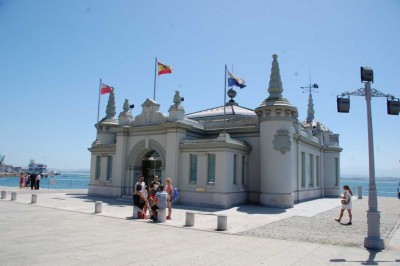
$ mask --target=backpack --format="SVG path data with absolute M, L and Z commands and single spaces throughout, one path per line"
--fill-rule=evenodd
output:
M 172 202 L 178 199 L 180 195 L 180 194 L 177 188 L 174 187 L 173 189 L 172 198 Z

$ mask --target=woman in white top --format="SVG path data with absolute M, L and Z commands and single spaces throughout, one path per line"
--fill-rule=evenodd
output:
M 340 215 L 338 219 L 334 219 L 338 222 L 341 222 L 341 220 L 343 216 L 344 210 L 348 209 L 347 210 L 349 215 L 349 221 L 347 224 L 347 225 L 351 225 L 352 223 L 352 215 L 351 211 L 352 205 L 352 197 L 353 193 L 347 184 L 343 186 L 344 192 L 343 196 L 340 196 L 342 204 Z

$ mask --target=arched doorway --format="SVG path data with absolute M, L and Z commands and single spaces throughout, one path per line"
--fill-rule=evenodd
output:
M 162 160 L 160 155 L 157 151 L 153 150 L 151 150 L 144 155 L 142 161 L 142 165 L 141 170 L 142 174 L 144 177 L 144 181 L 147 187 L 149 187 L 151 182 L 154 180 L 154 176 L 156 175 L 159 177 L 159 181 L 162 182 Z
M 121 186 L 121 194 L 127 196 L 131 196 L 134 191 L 134 187 L 140 176 L 144 176 L 145 180 L 148 185 L 152 182 L 154 177 L 154 173 L 160 177 L 158 178 L 163 178 L 164 173 L 165 169 L 165 155 L 166 157 L 165 149 L 157 141 L 150 139 L 147 144 L 144 138 L 136 144 L 131 150 L 128 155 L 126 159 L 126 169 L 123 180 Z

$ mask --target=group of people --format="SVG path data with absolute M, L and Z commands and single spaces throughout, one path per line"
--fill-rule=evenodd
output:
M 167 214 L 166 219 L 171 221 L 172 207 L 172 198 L 174 189 L 172 185 L 172 180 L 169 178 L 166 179 L 166 184 L 165 186 L 160 183 L 158 176 L 154 176 L 153 180 L 150 184 L 148 189 L 144 181 L 144 177 L 141 176 L 135 186 L 135 190 L 133 194 L 133 205 L 139 208 L 143 214 L 143 218 L 146 219 L 150 218 L 154 221 L 158 220 L 157 219 L 159 209 L 167 209 Z M 150 217 L 147 214 L 149 211 Z
M 31 173 L 29 174 L 21 173 L 20 176 L 19 187 L 22 188 L 29 188 L 30 185 L 32 191 L 34 188 L 35 190 L 39 190 L 40 186 L 41 176 L 40 174 Z

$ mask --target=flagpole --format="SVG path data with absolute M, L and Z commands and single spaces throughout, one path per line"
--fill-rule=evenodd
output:
M 224 110 L 224 133 L 226 133 L 226 105 L 225 107 L 226 103 L 226 81 L 227 79 L 226 74 L 227 70 L 227 66 L 225 63 L 225 73 L 224 88 L 224 102 L 223 106 Z
M 156 99 L 156 91 L 157 75 L 157 56 L 155 59 L 155 65 L 154 80 L 154 87 L 153 98 L 155 102 Z
M 98 141 L 97 137 L 99 124 L 99 120 L 100 104 L 100 97 L 101 93 L 102 79 L 100 78 L 99 88 L 98 101 L 98 111 L 97 116 L 96 131 L 96 142 Z

